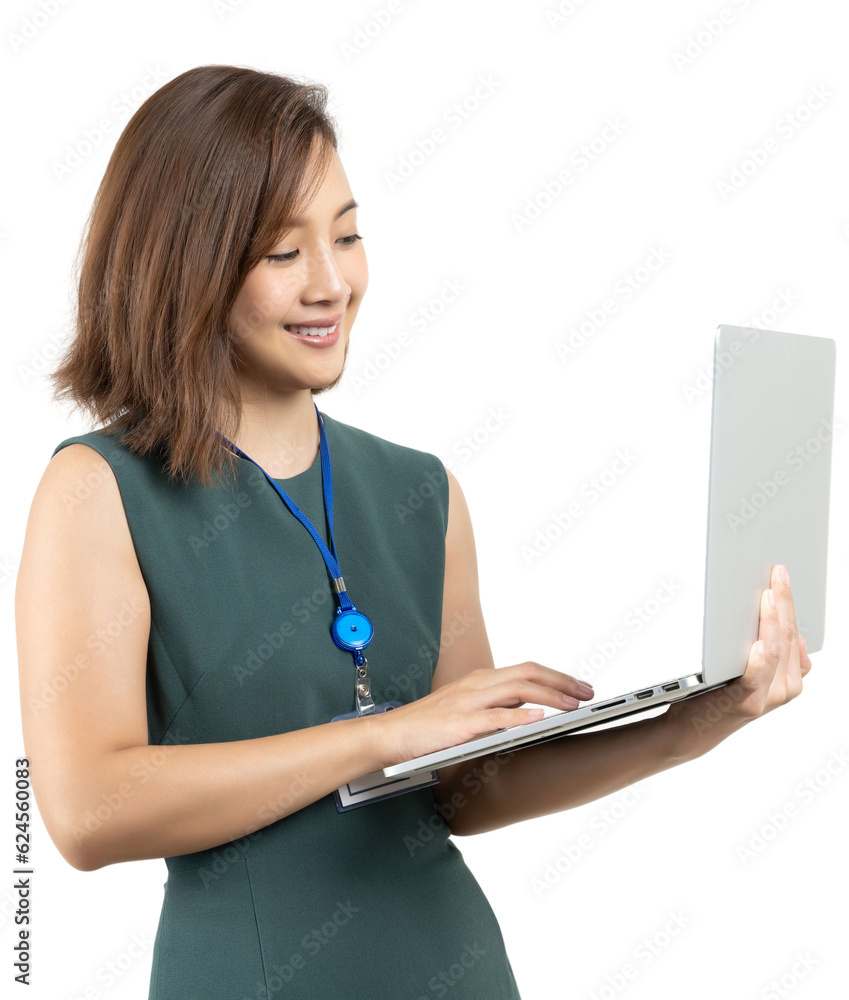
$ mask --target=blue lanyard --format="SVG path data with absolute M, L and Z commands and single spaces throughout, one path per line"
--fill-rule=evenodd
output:
M 320 551 L 331 577 L 338 602 L 336 613 L 330 630 L 333 641 L 340 648 L 352 652 L 357 671 L 357 683 L 355 687 L 358 714 L 369 714 L 374 711 L 374 704 L 370 696 L 367 663 L 362 651 L 371 641 L 374 631 L 372 621 L 354 606 L 347 593 L 338 562 L 333 534 L 333 497 L 331 465 L 323 418 L 314 402 L 319 425 L 321 462 L 324 504 L 328 522 L 331 552 L 327 547 L 311 522 L 274 479 L 267 474 L 256 462 L 219 432 L 215 432 L 235 453 L 256 465 L 277 492 L 290 511 L 309 531 Z

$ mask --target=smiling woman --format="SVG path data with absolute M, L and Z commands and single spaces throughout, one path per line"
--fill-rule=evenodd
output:
M 450 989 L 454 1000 L 515 1000 L 520 996 L 495 913 L 452 839 L 584 804 L 703 753 L 750 720 L 798 695 L 811 664 L 798 639 L 788 578 L 777 569 L 762 601 L 759 637 L 727 707 L 708 693 L 697 700 L 717 717 L 706 734 L 696 734 L 691 701 L 674 704 L 665 716 L 443 768 L 439 774 L 399 780 L 382 776 L 389 766 L 542 716 L 542 706 L 570 710 L 594 693 L 572 676 L 531 661 L 495 669 L 479 599 L 475 542 L 463 492 L 437 456 L 368 433 L 319 411 L 313 398 L 338 384 L 368 277 L 363 243 L 322 87 L 246 68 L 212 65 L 183 72 L 143 103 L 120 136 L 97 194 L 82 249 L 75 337 L 54 377 L 57 398 L 69 397 L 105 425 L 58 443 L 33 498 L 17 580 L 16 621 L 24 741 L 41 818 L 61 855 L 81 872 L 136 859 L 165 858 L 167 878 L 155 944 L 149 1000 L 268 1000 L 272 997 L 361 1000 L 435 995 Z
M 106 426 L 59 443 L 34 497 L 15 594 L 24 737 L 41 816 L 61 855 L 83 872 L 134 859 L 165 857 L 168 873 L 153 960 L 150 1000 L 232 1000 L 276 995 L 349 998 L 417 994 L 468 950 L 478 956 L 464 978 L 466 996 L 518 997 L 496 917 L 453 843 L 427 783 L 410 782 L 348 812 L 337 806 L 334 791 L 402 757 L 402 739 L 380 699 L 407 663 L 406 697 L 428 696 L 441 632 L 449 479 L 439 458 L 366 433 L 317 411 L 312 399 L 339 382 L 368 273 L 353 195 L 338 155 L 322 88 L 247 69 L 206 65 L 180 75 L 150 97 L 131 120 L 115 147 L 93 207 L 81 263 L 76 337 L 54 375 L 57 399 L 67 395 Z M 338 570 L 280 499 L 295 501 L 325 548 L 342 560 L 356 595 L 373 620 L 371 695 L 364 693 L 365 656 L 335 643 L 329 628 L 349 598 Z M 414 517 L 401 522 L 392 510 L 424 482 L 430 487 Z M 136 610 L 102 645 L 88 642 L 128 604 Z M 85 657 L 72 684 L 54 685 L 57 667 Z M 470 724 L 453 733 L 428 728 L 439 745 L 465 738 Z M 79 479 L 99 484 L 78 502 L 66 503 Z M 489 711 L 478 711 L 477 728 L 492 728 Z M 61 689 L 48 703 L 38 692 Z

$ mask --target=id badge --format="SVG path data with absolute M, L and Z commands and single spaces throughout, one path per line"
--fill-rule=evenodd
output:
M 349 782 L 334 791 L 334 795 L 338 812 L 342 812 L 412 790 L 435 784 L 440 780 L 438 770 L 434 770 L 420 774 L 398 777 L 385 777 L 381 770 L 368 773 Z M 403 702 L 393 700 L 375 705 L 375 714 L 403 706 Z M 357 711 L 335 716 L 330 722 L 357 717 Z

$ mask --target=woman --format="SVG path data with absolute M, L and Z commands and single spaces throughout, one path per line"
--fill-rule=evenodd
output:
M 93 206 L 82 262 L 76 337 L 54 377 L 58 393 L 87 408 L 105 427 L 58 444 L 32 501 L 16 596 L 24 739 L 41 816 L 60 853 L 85 872 L 121 861 L 165 857 L 168 873 L 151 977 L 151 1000 L 431 996 L 506 998 L 519 995 L 495 915 L 451 839 L 580 805 L 705 752 L 751 720 L 798 695 L 811 664 L 796 628 L 791 590 L 783 567 L 775 567 L 746 671 L 726 689 L 672 705 L 663 716 L 442 768 L 438 784 L 378 788 L 374 801 L 358 801 L 356 779 L 395 763 L 543 715 L 525 702 L 565 709 L 593 696 L 590 686 L 532 661 L 495 670 L 480 607 L 472 526 L 461 489 L 436 456 L 374 436 L 317 411 L 313 397 L 339 383 L 368 274 L 351 191 L 340 161 L 323 88 L 244 68 L 205 65 L 177 76 L 142 104 L 118 140 Z M 460 615 L 467 627 L 444 649 L 438 640 Z M 422 503 L 404 506 L 412 488 Z

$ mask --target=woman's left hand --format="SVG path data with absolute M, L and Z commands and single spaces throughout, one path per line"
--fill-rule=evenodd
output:
M 784 565 L 775 565 L 771 575 L 771 589 L 762 591 L 759 622 L 758 639 L 751 647 L 744 673 L 728 684 L 711 692 L 671 704 L 665 715 L 665 721 L 675 729 L 677 748 L 688 756 L 698 756 L 747 723 L 798 696 L 802 691 L 803 679 L 812 668 L 805 641 L 798 633 L 792 594 Z

